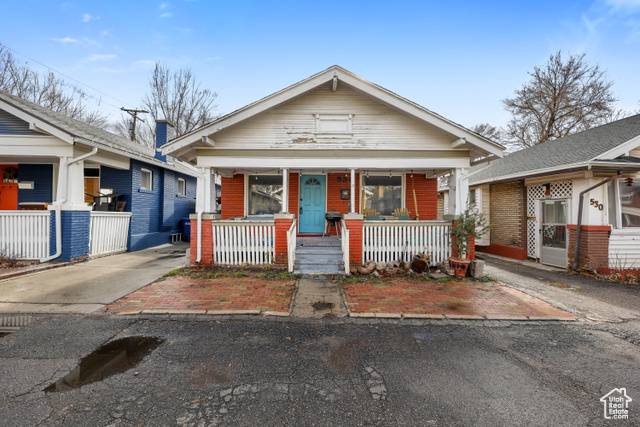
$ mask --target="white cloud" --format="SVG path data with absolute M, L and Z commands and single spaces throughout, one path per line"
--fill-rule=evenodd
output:
M 156 62 L 151 60 L 139 60 L 134 62 L 134 66 L 137 68 L 141 68 L 150 69 L 155 67 Z
M 633 8 L 636 7 L 640 7 L 640 0 L 607 0 L 607 4 L 608 3 L 613 6 L 618 7 L 629 7 Z
M 169 4 L 165 2 L 165 3 L 160 4 L 159 8 L 162 10 L 162 9 L 166 9 L 169 5 Z
M 100 30 L 100 35 L 102 36 L 106 36 L 110 35 L 110 32 L 107 30 L 102 30 L 101 32 Z
M 83 13 L 81 21 L 84 22 L 91 22 L 89 21 L 100 19 L 100 17 L 95 17 L 90 14 L 86 13 Z
M 173 14 L 168 12 L 166 12 L 164 13 L 160 15 L 159 14 L 159 18 L 168 18 L 173 16 Z
M 92 54 L 85 58 L 85 61 L 104 61 L 114 59 L 118 56 L 115 54 Z
M 75 39 L 69 37 L 66 37 L 62 38 L 52 38 L 53 41 L 55 41 L 59 42 L 63 44 L 73 43 L 77 43 L 78 41 L 79 40 Z

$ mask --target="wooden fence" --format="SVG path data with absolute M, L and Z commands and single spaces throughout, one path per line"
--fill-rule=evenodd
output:
M 449 230 L 452 222 L 444 221 L 364 221 L 363 226 L 363 261 L 372 260 L 376 262 L 388 262 L 396 260 L 411 261 L 414 255 L 420 253 L 431 254 L 430 264 L 435 265 L 446 260 L 451 254 L 451 240 L 449 236 Z
M 272 264 L 275 259 L 275 221 L 214 221 L 212 224 L 213 256 L 215 264 L 228 265 L 238 265 L 247 264 L 251 265 Z
M 29 260 L 42 259 L 49 256 L 50 244 L 51 215 L 50 211 L 34 211 L 27 210 L 23 211 L 0 211 L 0 253 L 7 256 L 19 259 Z
M 122 252 L 127 250 L 128 237 L 131 214 L 130 212 L 108 212 L 92 211 L 90 222 L 90 255 L 93 256 L 105 255 L 117 252 Z

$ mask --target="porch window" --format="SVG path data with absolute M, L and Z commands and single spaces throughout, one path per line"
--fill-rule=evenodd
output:
M 186 183 L 185 179 L 181 178 L 178 178 L 178 190 L 177 194 L 180 196 L 185 196 L 186 194 Z
M 141 174 L 140 189 L 142 190 L 151 191 L 153 190 L 152 186 L 153 178 L 152 170 L 144 169 L 145 168 L 141 169 Z
M 402 176 L 365 176 L 363 179 L 363 188 L 364 196 L 362 204 L 362 209 L 375 209 L 381 215 L 392 215 L 395 209 L 402 209 Z
M 623 229 L 624 228 L 640 227 L 640 183 L 634 181 L 629 187 L 624 180 L 618 181 L 618 182 L 620 202 L 621 224 Z
M 282 211 L 282 207 L 283 179 L 282 175 L 248 175 L 248 216 L 268 215 L 272 215 Z

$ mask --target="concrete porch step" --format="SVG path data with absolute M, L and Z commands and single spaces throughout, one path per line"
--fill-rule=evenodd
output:
M 320 254 L 296 253 L 295 261 L 301 261 L 305 262 L 310 261 L 317 261 L 315 260 L 321 261 L 325 263 L 335 263 L 343 261 L 343 256 L 341 252 L 340 253 L 330 254 L 326 254 L 318 255 Z
M 297 246 L 300 247 L 341 247 L 341 241 L 339 237 L 333 236 L 327 236 L 325 237 L 297 237 L 296 242 Z
M 296 265 L 294 269 L 294 274 L 307 274 L 311 275 L 330 274 L 344 274 L 344 266 L 340 267 L 334 264 L 327 265 L 315 264 L 311 265 L 305 264 L 300 265 Z
M 320 256 L 342 254 L 342 251 L 341 247 L 332 246 L 328 247 L 306 247 L 298 246 L 296 249 L 296 256 L 304 254 L 316 254 Z

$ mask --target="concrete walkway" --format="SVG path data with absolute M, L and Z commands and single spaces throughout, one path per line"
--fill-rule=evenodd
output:
M 140 251 L 103 257 L 83 263 L 0 281 L 0 313 L 87 313 L 95 311 L 120 298 L 152 282 L 172 270 L 185 265 L 186 261 L 185 252 L 189 244 L 180 242 Z
M 320 318 L 347 317 L 347 313 L 339 287 L 336 283 L 321 276 L 311 279 L 300 279 L 298 285 L 298 290 L 293 303 L 292 315 L 297 317 Z

